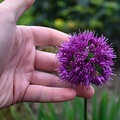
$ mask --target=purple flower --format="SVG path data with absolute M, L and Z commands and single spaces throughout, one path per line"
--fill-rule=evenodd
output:
M 107 40 L 102 34 L 99 38 L 93 31 L 87 31 L 81 32 L 80 30 L 79 34 L 76 34 L 70 35 L 69 40 L 69 42 L 65 42 L 61 44 L 57 53 L 57 57 L 60 63 L 60 65 L 57 69 L 59 75 L 61 80 L 69 83 L 73 83 L 75 86 L 80 84 L 85 86 L 89 86 L 91 83 L 98 86 L 102 84 L 102 83 L 106 83 L 112 79 L 111 76 L 111 75 L 115 75 L 113 73 L 113 67 L 114 63 L 113 59 L 117 57 L 116 56 L 113 49 L 111 43 L 110 46 L 107 42 Z

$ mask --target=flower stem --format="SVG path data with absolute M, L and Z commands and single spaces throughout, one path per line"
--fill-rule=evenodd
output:
M 88 99 L 84 98 L 84 120 L 87 120 L 87 100 Z

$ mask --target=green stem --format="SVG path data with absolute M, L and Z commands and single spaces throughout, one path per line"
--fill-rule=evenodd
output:
M 87 120 L 87 100 L 88 99 L 84 98 L 84 120 Z

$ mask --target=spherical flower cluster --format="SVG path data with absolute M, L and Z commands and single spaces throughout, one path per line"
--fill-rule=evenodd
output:
M 81 32 L 80 30 L 79 34 L 74 33 L 73 35 L 70 35 L 69 40 L 69 42 L 63 42 L 57 53 L 57 59 L 59 60 L 60 64 L 60 65 L 57 69 L 59 75 L 61 80 L 69 83 L 73 83 L 75 86 L 80 84 L 85 86 L 89 86 L 91 83 L 97 86 L 101 85 L 102 83 L 106 83 L 110 81 L 112 79 L 111 76 L 112 74 L 113 76 L 113 67 L 114 63 L 113 59 L 117 57 L 116 56 L 111 44 L 110 45 L 107 43 L 107 39 L 102 35 L 99 37 L 92 31 L 87 31 Z

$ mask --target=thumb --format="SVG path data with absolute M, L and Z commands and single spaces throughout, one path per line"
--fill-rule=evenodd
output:
M 15 19 L 16 22 L 22 14 L 33 4 L 35 0 L 3 0 L 5 1 L 1 3 L 3 4 L 1 4 L 3 9 L 7 10 L 6 13 L 8 11 L 9 14 L 11 12 Z

